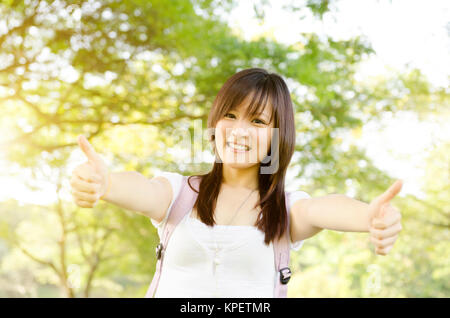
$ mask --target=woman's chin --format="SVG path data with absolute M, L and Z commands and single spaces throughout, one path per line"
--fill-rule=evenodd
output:
M 257 162 L 253 161 L 253 162 L 248 158 L 233 158 L 225 157 L 225 159 L 223 162 L 223 164 L 233 168 L 248 168 L 260 164 Z

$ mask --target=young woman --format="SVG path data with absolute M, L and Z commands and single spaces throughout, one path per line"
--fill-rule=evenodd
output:
M 253 68 L 238 72 L 228 79 L 217 95 L 208 118 L 208 126 L 211 130 L 210 138 L 216 159 L 210 172 L 197 177 L 201 178 L 197 199 L 192 209 L 177 226 L 166 251 L 163 269 L 155 297 L 273 297 L 276 274 L 274 266 L 273 242 L 289 231 L 291 248 L 297 250 L 306 239 L 325 229 L 340 231 L 369 232 L 377 254 L 386 255 L 393 246 L 401 229 L 401 216 L 399 211 L 389 203 L 402 188 L 400 179 L 369 204 L 338 194 L 315 198 L 302 191 L 295 191 L 290 194 L 289 207 L 285 206 L 285 182 L 286 172 L 295 148 L 295 138 L 294 111 L 288 88 L 283 79 L 278 75 L 259 68 Z M 101 199 L 149 217 L 161 236 L 170 211 L 180 191 L 183 176 L 175 172 L 162 172 L 150 179 L 136 172 L 119 172 L 109 173 L 108 167 L 85 138 L 81 135 L 77 141 L 89 161 L 74 169 L 71 181 L 75 203 L 81 207 L 91 208 Z

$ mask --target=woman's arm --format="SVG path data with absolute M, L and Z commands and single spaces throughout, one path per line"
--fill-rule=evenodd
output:
M 351 232 L 369 232 L 369 204 L 346 196 L 341 194 L 331 194 L 321 197 L 311 198 L 308 206 L 307 215 L 308 223 L 320 228 L 338 231 Z
M 291 214 L 291 236 L 293 242 L 312 237 L 324 229 L 343 231 L 368 232 L 368 204 L 345 196 L 340 194 L 331 194 L 321 197 L 302 199 L 298 200 L 293 204 Z
M 332 194 L 321 197 L 304 199 L 299 200 L 294 203 L 291 213 L 291 233 L 292 241 L 295 241 L 313 236 L 323 229 L 348 232 L 370 232 L 371 237 L 371 241 L 377 248 L 376 252 L 382 255 L 386 255 L 392 247 L 396 240 L 399 232 L 402 230 L 401 221 L 401 215 L 399 210 L 390 204 L 391 200 L 399 193 L 402 187 L 402 181 L 396 181 L 389 189 L 368 204 L 341 194 Z
M 122 208 L 133 211 L 138 212 L 159 222 L 163 219 L 172 199 L 172 188 L 169 182 L 166 178 L 160 176 L 150 179 L 135 171 L 125 171 L 123 172 L 115 172 L 110 174 L 110 183 L 109 188 L 102 200 L 112 203 Z

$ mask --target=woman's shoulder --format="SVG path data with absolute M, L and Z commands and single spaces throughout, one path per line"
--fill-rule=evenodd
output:
M 164 177 L 171 180 L 172 179 L 180 179 L 184 176 L 183 175 L 177 172 L 175 172 L 164 170 L 159 170 L 154 173 L 154 177 Z
M 289 193 L 289 199 L 291 207 L 296 201 L 297 201 L 301 199 L 308 199 L 312 197 L 307 193 L 307 192 L 299 190 L 294 190 L 296 191 L 287 191 L 288 195 Z
M 168 193 L 170 190 L 171 194 L 169 197 L 168 202 L 168 207 L 165 211 L 163 220 L 152 220 L 152 223 L 157 227 L 164 223 L 168 216 L 168 212 L 173 204 L 180 191 L 183 179 L 183 175 L 179 173 L 175 172 L 165 171 L 158 171 L 154 174 L 153 179 L 160 180 L 164 183 L 163 187 L 167 188 Z

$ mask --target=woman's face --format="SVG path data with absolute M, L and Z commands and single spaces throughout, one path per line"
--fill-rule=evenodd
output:
M 261 115 L 250 118 L 243 118 L 247 105 L 247 98 L 237 109 L 229 111 L 217 123 L 215 131 L 215 145 L 220 159 L 223 163 L 235 168 L 247 168 L 259 164 L 267 155 L 271 145 L 271 141 L 274 124 L 274 120 L 269 122 L 271 115 L 271 106 L 267 105 Z M 244 146 L 244 148 L 237 146 L 234 144 L 239 144 Z

